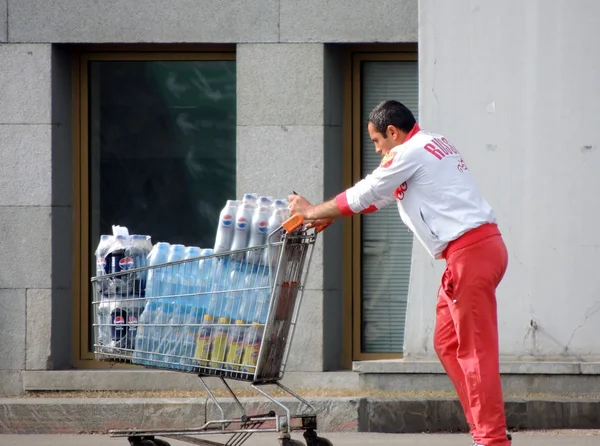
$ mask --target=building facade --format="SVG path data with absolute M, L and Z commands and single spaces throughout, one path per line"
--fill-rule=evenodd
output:
M 600 354 L 598 319 L 600 312 L 595 275 L 596 242 L 594 190 L 599 143 L 593 120 L 598 113 L 594 77 L 600 58 L 594 52 L 596 2 L 580 0 L 575 8 L 562 1 L 489 3 L 426 1 L 258 0 L 252 3 L 184 0 L 150 2 L 73 0 L 0 0 L 0 105 L 0 150 L 3 184 L 0 193 L 4 256 L 0 263 L 0 392 L 17 393 L 27 389 L 28 377 L 51 371 L 107 368 L 91 354 L 90 280 L 98 237 L 116 223 L 160 241 L 212 247 L 217 216 L 225 201 L 250 191 L 280 197 L 295 190 L 315 202 L 330 198 L 375 168 L 378 159 L 365 132 L 365 117 L 378 102 L 394 97 L 412 108 L 422 127 L 446 134 L 463 154 L 497 216 L 510 252 L 510 267 L 499 291 L 501 353 L 508 363 L 536 363 L 537 374 L 556 373 L 556 363 L 570 363 L 578 375 L 599 373 L 593 362 Z M 290 372 L 359 371 L 389 359 L 387 373 L 413 373 L 436 359 L 431 348 L 436 292 L 444 262 L 434 262 L 413 239 L 392 206 L 377 213 L 336 222 L 318 242 L 288 366 Z

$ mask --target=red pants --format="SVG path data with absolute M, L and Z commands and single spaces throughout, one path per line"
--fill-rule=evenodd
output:
M 434 337 L 434 348 L 445 370 L 455 387 L 475 443 L 488 446 L 507 446 L 511 444 L 507 438 L 503 396 L 499 371 L 499 356 L 496 299 L 495 291 L 505 272 L 508 260 L 505 244 L 495 224 L 488 224 L 468 232 L 449 246 L 445 253 L 447 264 L 439 291 L 436 313 L 436 325 Z

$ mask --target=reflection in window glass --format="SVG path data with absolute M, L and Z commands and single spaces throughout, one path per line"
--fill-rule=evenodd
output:
M 219 213 L 226 200 L 234 198 L 236 189 L 236 80 L 235 61 L 91 61 L 89 67 L 89 108 L 90 252 L 92 256 L 101 234 L 112 234 L 112 225 L 128 226 L 130 233 L 151 235 L 153 243 L 164 241 L 207 248 L 213 246 Z M 95 261 L 91 258 L 91 271 L 95 271 Z

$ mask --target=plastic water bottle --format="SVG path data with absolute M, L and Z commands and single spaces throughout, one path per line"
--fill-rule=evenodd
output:
M 180 298 L 179 294 L 184 264 L 180 262 L 179 264 L 167 266 L 165 272 L 165 298 L 172 302 L 179 302 Z M 179 244 L 171 245 L 168 259 L 168 263 L 177 262 L 184 259 L 186 249 L 184 245 Z
M 224 295 L 226 299 L 227 299 L 224 312 L 219 315 L 231 320 L 235 320 L 239 312 L 243 297 L 247 293 L 243 290 L 246 288 L 246 276 L 247 272 L 246 263 L 244 262 L 234 260 L 230 262 L 230 271 L 227 290 L 230 291 Z
M 201 324 L 203 317 L 201 311 L 198 307 L 192 306 L 185 316 L 184 322 L 183 339 L 181 345 L 181 357 L 180 361 L 181 369 L 187 371 L 192 371 L 195 364 L 194 357 L 196 346 L 196 342 L 200 329 L 199 324 Z
M 272 209 L 266 206 L 262 206 L 255 209 L 250 228 L 250 233 L 248 247 L 251 248 L 261 246 L 266 244 L 269 227 L 269 220 L 272 214 Z M 251 263 L 260 263 L 263 256 L 263 249 L 255 249 L 247 251 L 246 260 Z
M 185 253 L 184 260 L 189 260 L 183 264 L 183 270 L 180 281 L 180 287 L 177 293 L 182 296 L 180 301 L 187 305 L 191 305 L 195 298 L 195 294 L 197 291 L 197 287 L 199 267 L 199 260 L 192 260 L 200 257 L 202 252 L 200 248 L 191 246 L 186 248 Z
M 257 204 L 259 207 L 262 206 L 271 207 L 273 202 L 273 198 L 269 196 L 260 196 L 257 200 Z
M 270 299 L 270 290 L 263 290 L 257 290 L 255 299 L 255 310 L 253 318 L 253 321 L 265 325 L 269 309 Z
M 217 259 L 213 257 L 209 258 L 200 258 L 198 265 L 198 271 L 196 287 L 197 296 L 193 300 L 192 304 L 198 307 L 203 313 L 207 310 L 211 296 L 211 292 L 213 288 L 213 284 L 215 277 Z M 200 252 L 202 257 L 213 255 L 213 249 L 204 249 Z
M 255 373 L 258 360 L 258 357 L 260 350 L 264 328 L 261 324 L 255 322 L 246 330 L 243 342 L 244 348 L 243 346 L 242 368 L 241 366 L 242 371 L 253 374 Z
M 227 344 L 227 337 L 228 329 L 227 325 L 230 321 L 230 319 L 226 317 L 220 317 L 218 323 L 224 325 L 220 325 L 214 328 L 211 334 L 210 343 L 210 360 L 209 365 L 214 368 L 225 369 L 225 364 L 224 366 Z
M 275 243 L 280 241 L 284 231 L 281 226 L 289 216 L 289 212 L 285 206 L 284 202 L 281 200 L 275 200 L 271 216 L 268 222 L 268 233 L 269 235 L 276 231 L 279 231 L 273 236 L 272 241 Z M 265 249 L 263 256 L 263 264 L 268 265 L 271 267 L 275 267 L 279 259 L 280 246 Z
M 230 250 L 232 244 L 234 232 L 234 222 L 238 207 L 238 202 L 234 200 L 228 200 L 225 206 L 220 213 L 217 231 L 214 248 L 215 253 L 225 252 Z
M 148 270 L 145 294 L 146 298 L 157 298 L 162 296 L 164 277 L 164 268 L 160 267 L 161 268 L 152 268 Z M 148 263 L 151 267 L 164 264 L 168 259 L 170 248 L 169 243 L 161 242 L 157 242 L 152 249 L 148 257 Z
M 245 193 L 242 199 L 242 203 L 246 204 L 247 203 L 253 204 L 257 204 L 258 198 L 259 198 L 258 194 L 254 193 Z
M 243 355 L 244 339 L 247 327 L 243 325 L 244 321 L 238 319 L 235 326 L 231 327 L 227 337 L 227 350 L 225 361 L 225 369 L 230 370 L 239 370 L 241 366 Z
M 158 347 L 153 344 L 154 337 L 153 333 L 156 328 L 152 326 L 156 319 L 158 310 L 158 303 L 153 300 L 147 302 L 144 310 L 139 319 L 138 331 L 135 343 L 135 350 L 133 354 L 132 362 L 136 364 L 149 365 L 153 365 L 148 361 L 153 351 Z
M 152 342 L 155 347 L 150 358 L 155 366 L 162 367 L 167 366 L 163 363 L 168 359 L 165 356 L 167 345 L 166 341 L 169 330 L 168 324 L 171 317 L 171 308 L 169 303 L 165 301 L 160 301 L 154 322 L 156 325 L 153 333 Z
M 250 230 L 250 226 L 252 221 L 253 215 L 256 208 L 256 204 L 250 202 L 246 202 L 239 206 L 236 215 L 235 226 L 233 240 L 231 247 L 232 251 L 244 249 L 248 246 Z
M 194 363 L 202 367 L 207 365 L 210 357 L 211 349 L 211 337 L 214 321 L 214 317 L 210 314 L 205 314 L 202 320 L 202 324 L 198 330 L 196 340 L 196 347 L 194 357 Z
M 255 321 L 254 314 L 257 307 L 257 302 L 259 295 L 267 295 L 269 299 L 271 291 L 270 287 L 269 268 L 263 265 L 253 265 L 253 270 L 245 277 L 245 287 L 248 291 L 243 298 L 243 301 L 238 314 L 238 319 L 242 319 L 246 324 Z
M 164 351 L 167 356 L 166 360 L 170 363 L 169 368 L 180 368 L 181 352 L 183 342 L 184 330 L 184 325 L 186 313 L 186 307 L 176 303 L 171 309 L 169 314 L 168 325 L 165 335 L 165 346 Z
M 231 266 L 234 262 L 227 259 L 218 259 L 215 267 L 215 271 L 212 282 L 212 286 L 208 309 L 207 313 L 213 316 L 217 320 L 220 316 L 224 316 L 226 297 L 231 288 L 230 287 Z

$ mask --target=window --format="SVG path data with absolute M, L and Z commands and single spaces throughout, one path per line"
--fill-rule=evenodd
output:
M 353 359 L 358 360 L 400 357 L 402 353 L 407 299 L 410 274 L 413 235 L 400 219 L 396 205 L 394 202 L 378 212 L 354 217 L 353 228 L 353 263 L 359 266 L 354 268 L 353 283 Z M 397 99 L 411 109 L 418 120 L 418 65 L 416 52 L 400 53 L 365 53 L 353 55 L 352 93 L 354 97 L 352 114 L 353 124 L 352 142 L 355 161 L 352 168 L 354 182 L 372 172 L 379 164 L 381 157 L 375 151 L 367 130 L 366 121 L 371 110 L 382 101 L 389 99 Z
M 92 359 L 90 279 L 95 273 L 95 250 L 101 234 L 112 234 L 112 225 L 126 226 L 132 234 L 151 235 L 153 243 L 164 241 L 207 248 L 213 246 L 219 212 L 227 199 L 236 194 L 236 74 L 234 54 L 162 53 L 132 54 L 91 54 L 82 57 L 80 68 L 80 197 L 80 290 L 78 295 L 81 339 L 79 359 Z

